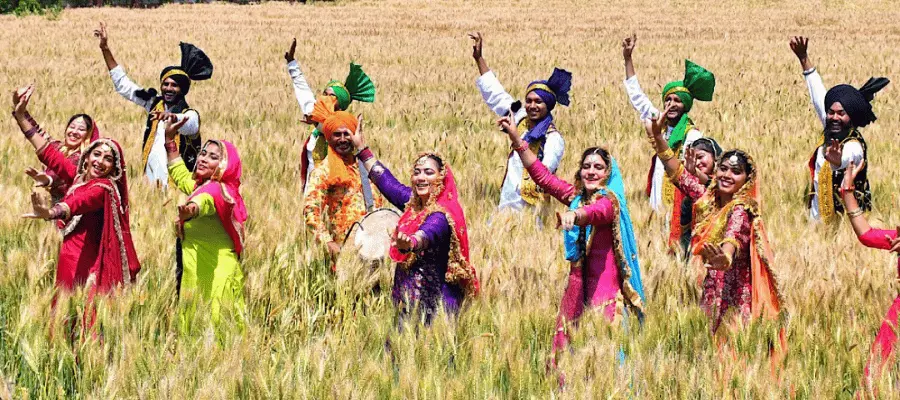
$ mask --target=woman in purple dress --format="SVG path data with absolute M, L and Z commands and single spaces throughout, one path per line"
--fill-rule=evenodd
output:
M 457 314 L 466 295 L 476 295 L 479 290 L 479 284 L 475 270 L 469 260 L 469 247 L 465 216 L 459 201 L 456 183 L 450 168 L 438 154 L 426 152 L 418 157 L 412 169 L 411 186 L 404 185 L 382 164 L 378 161 L 367 145 L 360 126 L 353 137 L 358 159 L 364 163 L 370 179 L 390 202 L 403 212 L 395 232 L 390 252 L 391 259 L 397 263 L 392 292 L 392 297 L 400 312 L 401 320 L 416 310 L 428 324 L 442 305 L 448 314 Z

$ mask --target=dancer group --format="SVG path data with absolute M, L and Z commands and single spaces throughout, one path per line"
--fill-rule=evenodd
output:
M 441 313 L 457 316 L 480 290 L 479 276 L 471 260 L 466 217 L 450 162 L 435 151 L 424 151 L 407 170 L 410 179 L 393 174 L 368 147 L 361 116 L 347 111 L 354 102 L 372 103 L 376 98 L 376 84 L 355 62 L 344 81 L 332 80 L 318 93 L 312 90 L 295 56 L 296 39 L 284 56 L 295 97 L 311 133 L 301 149 L 302 215 L 309 232 L 333 267 L 352 226 L 376 209 L 393 206 L 401 215 L 385 257 L 395 265 L 392 295 L 399 321 L 430 322 Z M 730 332 L 744 329 L 761 318 L 779 326 L 784 312 L 773 265 L 773 251 L 766 234 L 759 187 L 762 173 L 751 155 L 741 149 L 724 150 L 717 140 L 705 135 L 689 114 L 696 101 L 712 102 L 717 82 L 713 73 L 686 59 L 683 78 L 664 85 L 658 109 L 639 84 L 633 60 L 638 38 L 634 34 L 622 41 L 625 93 L 638 115 L 653 152 L 645 192 L 652 210 L 666 217 L 669 233 L 665 243 L 675 261 L 692 260 L 705 270 L 699 305 L 708 316 L 711 333 L 725 344 Z M 483 35 L 472 33 L 473 57 L 479 73 L 475 83 L 489 109 L 498 115 L 497 126 L 511 141 L 497 209 L 537 216 L 545 227 L 553 222 L 551 197 L 566 206 L 555 218 L 562 231 L 564 257 L 569 263 L 568 283 L 561 297 L 551 357 L 554 361 L 569 345 L 569 335 L 585 312 L 596 312 L 611 323 L 643 322 L 646 298 L 634 228 L 625 193 L 625 174 L 606 147 L 583 149 L 578 171 L 570 182 L 556 175 L 565 151 L 564 134 L 557 129 L 552 112 L 557 104 L 568 106 L 573 73 L 556 67 L 548 79 L 532 81 L 519 101 L 507 92 L 485 60 Z M 181 42 L 181 63 L 161 70 L 158 88 L 140 86 L 132 81 L 110 51 L 106 26 L 101 23 L 95 34 L 116 93 L 148 112 L 140 158 L 146 181 L 162 190 L 179 190 L 186 199 L 169 210 L 178 221 L 173 250 L 183 329 L 188 330 L 199 312 L 219 325 L 226 308 L 240 324 L 244 316 L 242 261 L 247 213 L 241 194 L 242 167 L 237 145 L 221 139 L 201 140 L 201 114 L 185 100 L 193 82 L 212 78 L 214 65 L 199 47 Z M 89 295 L 81 330 L 95 329 L 93 300 L 97 295 L 111 296 L 137 279 L 141 266 L 131 235 L 127 176 L 123 149 L 114 138 L 102 137 L 96 122 L 87 114 L 72 115 L 61 140 L 54 140 L 27 111 L 35 87 L 27 86 L 12 91 L 13 117 L 44 167 L 25 171 L 49 196 L 33 192 L 31 218 L 53 220 L 63 236 L 55 275 L 58 294 L 85 287 Z M 859 88 L 844 84 L 826 90 L 808 55 L 808 38 L 794 37 L 789 45 L 799 60 L 822 131 L 808 164 L 810 173 L 808 204 L 810 218 L 828 223 L 845 213 L 864 246 L 900 251 L 897 232 L 870 228 L 864 213 L 872 208 L 867 169 L 867 146 L 860 129 L 875 121 L 872 99 L 890 81 L 875 77 Z M 869 383 L 877 377 L 894 351 L 900 301 L 898 296 L 878 334 L 865 372 Z M 784 354 L 787 345 L 783 334 L 773 344 L 773 354 Z

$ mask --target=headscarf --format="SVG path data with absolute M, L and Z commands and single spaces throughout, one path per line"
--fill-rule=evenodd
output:
M 594 202 L 600 195 L 609 199 L 617 211 L 616 220 L 613 225 L 613 243 L 620 280 L 620 289 L 627 304 L 642 318 L 645 298 L 641 275 L 637 243 L 635 237 L 631 218 L 627 202 L 623 178 L 615 158 L 610 157 L 610 173 L 605 186 L 600 188 L 589 203 L 585 202 L 583 189 L 571 202 L 569 209 L 574 210 Z M 589 225 L 582 228 L 576 225 L 570 230 L 563 232 L 563 236 L 566 260 L 570 261 L 574 268 L 583 266 L 585 262 L 585 255 L 588 254 L 593 231 L 593 227 Z
M 223 150 L 223 155 L 217 168 L 209 179 L 204 182 L 197 181 L 197 186 L 188 201 L 203 193 L 210 195 L 213 199 L 218 217 L 223 227 L 233 242 L 235 252 L 239 258 L 242 254 L 244 243 L 244 224 L 247 218 L 247 213 L 240 190 L 242 170 L 242 163 L 236 147 L 230 142 L 222 140 L 209 140 L 204 144 L 204 148 L 211 143 L 216 145 Z
M 404 212 L 399 221 L 396 231 L 408 235 L 413 235 L 432 213 L 443 213 L 452 229 L 448 261 L 445 277 L 447 282 L 459 285 L 468 295 L 477 295 L 480 289 L 480 285 L 475 268 L 470 263 L 469 243 L 465 215 L 459 200 L 459 195 L 454 176 L 450 167 L 440 156 L 434 153 L 423 153 L 416 160 L 429 156 L 442 159 L 443 167 L 439 181 L 431 187 L 430 197 L 425 204 L 421 204 L 421 200 L 413 194 L 405 208 Z M 407 268 L 415 262 L 416 258 L 415 253 L 402 253 L 392 245 L 390 249 L 390 258 L 398 263 L 398 267 Z
M 99 129 L 95 120 L 87 114 L 72 115 L 74 116 L 70 119 L 69 124 L 77 118 L 82 118 L 86 115 L 91 121 L 91 130 L 90 134 L 85 136 L 77 148 L 73 149 L 65 145 L 65 132 L 62 140 L 60 141 L 62 145 L 60 149 L 62 153 L 68 157 L 76 154 L 77 153 L 80 158 L 80 153 L 84 152 L 90 143 L 100 138 Z M 68 124 L 65 129 L 68 130 Z
M 342 110 L 347 110 L 353 100 L 370 103 L 374 102 L 375 98 L 375 86 L 369 77 L 362 69 L 361 65 L 351 62 L 349 72 L 344 83 L 336 80 L 331 80 L 326 84 L 326 88 L 332 88 L 337 99 L 337 109 Z
M 670 135 L 668 142 L 669 146 L 673 148 L 679 148 L 685 137 L 688 130 L 687 127 L 693 124 L 688 115 L 693 105 L 694 100 L 705 101 L 711 101 L 712 99 L 715 87 L 715 78 L 713 73 L 687 59 L 685 61 L 685 74 L 683 80 L 670 82 L 664 88 L 662 94 L 662 102 L 671 94 L 676 94 L 684 105 L 684 112 Z
M 103 223 L 99 253 L 94 264 L 90 269 L 89 285 L 92 292 L 107 293 L 121 283 L 128 284 L 133 281 L 140 270 L 140 264 L 133 244 L 130 227 L 127 173 L 123 152 L 120 145 L 112 139 L 104 138 L 92 142 L 82 154 L 77 167 L 77 174 L 73 184 L 69 189 L 67 197 L 83 186 L 98 186 L 105 189 L 105 195 L 103 213 Z M 86 169 L 87 160 L 93 149 L 102 145 L 109 146 L 114 156 L 114 170 L 106 177 L 87 180 Z M 81 214 L 71 217 L 63 232 L 64 236 L 70 234 L 81 220 Z
M 864 127 L 877 119 L 872 109 L 871 103 L 876 93 L 889 84 L 889 79 L 882 77 L 877 78 L 871 77 L 859 90 L 850 85 L 842 84 L 835 86 L 828 91 L 825 96 L 825 107 L 827 111 L 835 102 L 840 103 L 848 115 L 849 115 L 854 126 L 859 127 Z
M 751 283 L 752 288 L 751 311 L 753 318 L 762 317 L 766 319 L 775 319 L 780 316 L 781 306 L 781 298 L 774 272 L 771 267 L 774 257 L 760 211 L 759 181 L 756 165 L 752 158 L 742 151 L 736 150 L 746 158 L 750 170 L 745 183 L 725 206 L 720 208 L 717 204 L 718 182 L 714 179 L 702 197 L 696 201 L 694 207 L 695 227 L 691 245 L 695 255 L 699 255 L 707 242 L 718 246 L 722 241 L 729 218 L 735 207 L 742 206 L 752 219 L 750 237 Z M 726 161 L 720 158 L 718 164 Z
M 567 106 L 570 104 L 569 96 L 569 92 L 571 85 L 572 74 L 564 69 L 555 68 L 550 78 L 546 80 L 541 80 L 535 81 L 529 84 L 526 90 L 526 94 L 533 92 L 539 96 L 546 105 L 547 109 L 547 114 L 542 120 L 535 123 L 529 120 L 527 122 L 528 131 L 523 139 L 529 143 L 543 139 L 553 122 L 552 111 L 557 103 Z
M 345 111 L 335 111 L 336 99 L 331 96 L 319 96 L 314 108 L 313 112 L 310 117 L 313 121 L 319 123 L 327 142 L 339 128 L 346 128 L 355 132 L 358 126 L 358 121 L 356 117 L 350 113 Z M 330 185 L 338 185 L 347 186 L 359 183 L 359 179 L 355 179 L 349 170 L 348 163 L 353 164 L 354 160 L 346 160 L 339 155 L 330 145 L 325 160 L 329 172 L 326 182 Z

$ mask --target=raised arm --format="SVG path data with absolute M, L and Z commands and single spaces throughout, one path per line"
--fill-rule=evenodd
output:
M 486 62 L 481 55 L 481 50 L 483 41 L 479 33 L 469 35 L 475 43 L 473 46 L 473 57 L 475 57 L 479 67 L 480 77 L 476 80 L 476 84 L 487 106 L 500 117 L 506 116 L 510 113 L 512 105 L 515 100 L 505 89 L 496 76 L 487 66 Z M 524 107 L 520 107 L 515 113 L 515 122 L 517 123 L 527 116 Z
M 668 107 L 655 118 L 646 119 L 644 122 L 647 136 L 657 154 L 657 156 L 662 163 L 666 171 L 667 175 L 672 176 L 682 168 L 682 163 L 680 159 L 676 157 L 674 151 L 669 147 L 667 142 L 663 137 L 663 132 L 667 124 L 666 115 L 670 108 Z
M 152 105 L 152 98 L 145 99 L 136 95 L 136 92 L 143 92 L 143 88 L 139 86 L 129 79 L 124 70 L 115 60 L 108 45 L 108 37 L 105 23 L 101 23 L 100 28 L 94 31 L 94 35 L 99 38 L 100 46 L 103 56 L 116 92 L 126 99 L 144 108 L 149 111 Z
M 46 146 L 48 142 L 41 128 L 34 120 L 27 111 L 27 106 L 34 91 L 34 85 L 28 86 L 12 91 L 13 115 L 17 123 L 25 137 L 32 145 L 36 150 L 40 150 Z
M 356 157 L 363 165 L 365 170 L 360 173 L 368 173 L 369 178 L 389 202 L 399 209 L 404 210 L 407 203 L 412 195 L 412 189 L 398 181 L 392 174 L 389 169 L 379 162 L 367 144 L 363 130 L 363 118 L 359 114 L 357 129 L 351 137 L 353 144 L 356 149 Z
M 102 54 L 108 70 L 112 70 L 118 66 L 118 64 L 115 59 L 108 45 L 108 35 L 105 22 L 100 22 L 99 28 L 94 30 L 94 34 L 99 40 L 99 46 L 102 52 Z
M 535 184 L 543 189 L 549 194 L 564 204 L 568 205 L 576 190 L 574 186 L 552 174 L 548 169 L 529 148 L 528 143 L 521 138 L 511 117 L 507 116 L 499 119 L 497 123 L 501 130 L 505 132 L 512 144 L 513 149 L 516 151 L 522 161 L 523 165 L 528 172 Z
M 470 33 L 469 36 L 473 41 L 473 52 L 472 56 L 475 61 L 479 71 L 479 77 L 489 72 L 490 70 L 484 57 L 483 56 L 483 38 L 480 32 L 476 32 L 474 33 Z
M 811 101 L 814 109 L 820 120 L 824 125 L 826 117 L 826 112 L 824 102 L 826 91 L 824 84 L 814 65 L 810 60 L 808 54 L 808 45 L 809 39 L 802 36 L 794 36 L 790 42 L 790 46 L 800 63 L 809 92 Z
M 295 97 L 304 116 L 312 115 L 316 98 L 315 94 L 311 89 L 298 63 L 295 58 L 296 42 L 296 38 L 294 38 L 290 47 L 284 56 L 287 63 L 287 69 L 293 85 Z
M 624 84 L 630 103 L 639 115 L 639 119 L 644 120 L 651 118 L 658 114 L 658 110 L 652 103 L 648 96 L 643 92 L 635 72 L 632 56 L 637 40 L 635 33 L 631 37 L 623 39 L 622 45 L 626 76 Z

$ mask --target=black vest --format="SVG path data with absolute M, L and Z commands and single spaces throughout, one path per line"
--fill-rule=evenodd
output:
M 854 196 L 859 204 L 860 208 L 864 211 L 871 211 L 871 195 L 869 182 L 867 178 L 867 170 L 868 166 L 867 155 L 867 146 L 864 139 L 858 130 L 854 129 L 841 143 L 843 144 L 851 141 L 855 141 L 859 142 L 863 150 L 863 160 L 867 163 L 858 174 L 854 182 L 855 189 Z M 838 171 L 832 171 L 832 194 L 834 198 L 834 209 L 836 213 L 844 213 L 844 206 L 839 191 L 846 169 Z
M 179 152 L 188 170 L 193 172 L 202 144 L 201 134 L 199 133 L 193 137 L 181 136 L 179 147 Z M 151 134 L 151 130 L 154 126 L 152 116 L 148 114 L 145 130 L 143 135 L 142 150 L 147 144 L 147 142 Z M 183 98 L 174 105 L 169 107 L 168 111 L 172 113 L 181 113 L 190 108 Z M 161 96 L 155 97 L 151 106 L 151 110 L 157 106 L 163 100 Z M 146 164 L 142 167 L 146 168 Z

